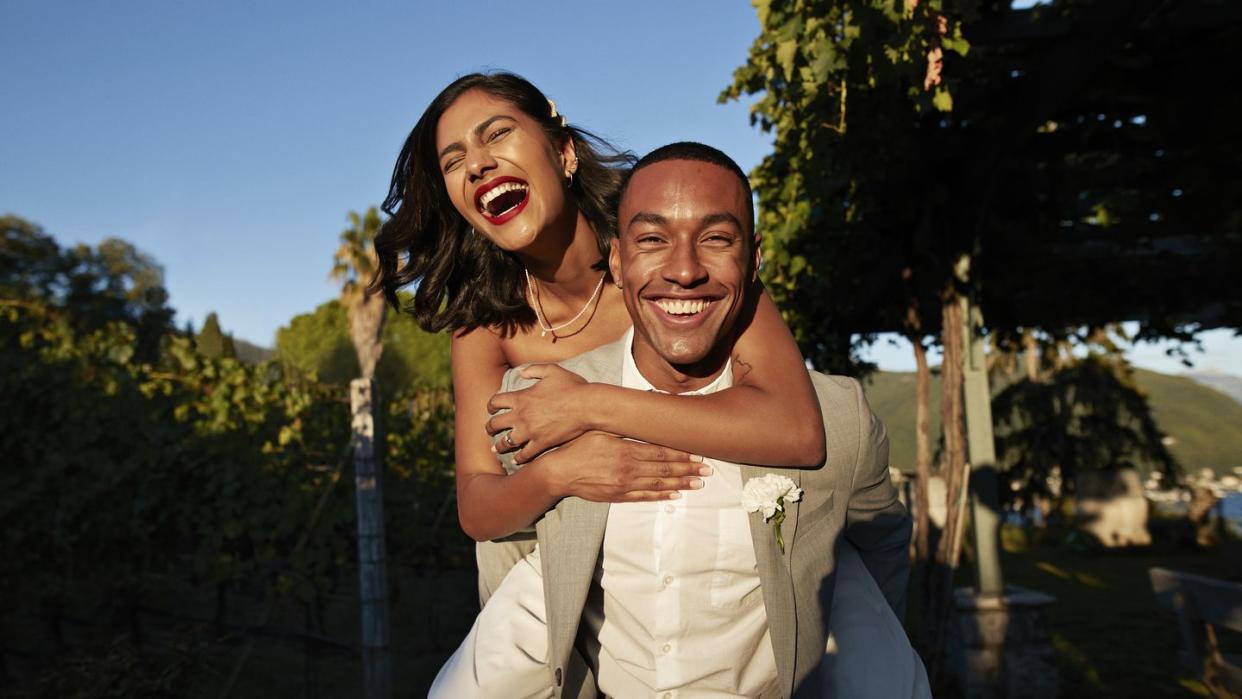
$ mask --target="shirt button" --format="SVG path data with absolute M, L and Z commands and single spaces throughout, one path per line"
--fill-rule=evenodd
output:
M 669 575 L 667 575 L 663 578 L 663 582 L 665 586 L 671 585 L 673 582 L 673 576 Z
M 672 649 L 672 645 L 667 643 L 663 645 L 662 649 L 661 649 L 664 654 L 666 654 L 670 653 Z
M 666 692 L 662 695 L 662 699 L 673 699 L 674 695 L 672 692 Z
M 670 514 L 674 513 L 676 509 L 674 505 L 670 504 L 666 504 L 665 509 L 666 513 Z

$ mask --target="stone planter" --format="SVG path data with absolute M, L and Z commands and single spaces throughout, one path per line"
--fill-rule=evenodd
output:
M 972 588 L 957 588 L 954 597 L 954 616 L 949 625 L 946 652 L 949 670 L 958 684 L 959 695 L 968 699 L 1021 698 L 1043 699 L 1056 696 L 1058 681 L 1046 609 L 1055 602 L 1055 597 L 1011 585 L 1002 596 L 976 594 Z

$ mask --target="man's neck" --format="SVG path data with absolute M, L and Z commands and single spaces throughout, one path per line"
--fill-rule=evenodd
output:
M 730 355 L 728 348 L 717 348 L 701 361 L 687 365 L 675 365 L 668 362 L 643 341 L 640 336 L 635 336 L 632 347 L 632 354 L 635 366 L 641 375 L 657 390 L 673 394 L 687 393 L 701 389 L 709 385 L 717 379 L 727 366 Z

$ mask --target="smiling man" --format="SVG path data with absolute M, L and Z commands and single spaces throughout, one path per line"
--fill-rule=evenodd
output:
M 677 144 L 652 153 L 637 166 L 624 190 L 618 219 L 624 231 L 613 242 L 609 262 L 613 278 L 623 290 L 623 298 L 635 325 L 634 360 L 642 374 L 662 391 L 680 393 L 700 388 L 724 369 L 747 302 L 756 297 L 750 290 L 756 281 L 758 247 L 754 239 L 751 197 L 746 181 L 732 161 L 720 155 L 731 167 L 712 162 L 671 157 L 682 151 L 698 153 L 701 147 Z
M 578 697 L 918 697 L 929 696 L 925 674 L 896 616 L 904 609 L 911 521 L 889 479 L 887 437 L 855 380 L 811 374 L 825 422 L 827 460 L 816 468 L 768 468 L 705 459 L 711 471 L 701 487 L 672 500 L 610 504 L 567 496 L 537 522 L 538 548 L 511 571 L 485 606 L 467 640 L 441 672 L 432 696 L 543 695 Z M 588 381 L 682 394 L 708 394 L 733 385 L 732 349 L 759 293 L 751 192 L 744 174 L 726 154 L 699 143 L 675 143 L 652 152 L 637 163 L 622 193 L 609 266 L 633 321 L 633 329 L 618 341 L 561 363 Z M 770 474 L 782 475 L 803 490 L 800 501 L 786 503 L 782 544 L 761 512 L 748 513 L 742 505 L 746 482 Z M 533 383 L 516 369 L 507 373 L 501 390 L 518 390 Z

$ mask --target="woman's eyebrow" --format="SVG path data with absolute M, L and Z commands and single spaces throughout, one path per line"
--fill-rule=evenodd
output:
M 497 120 L 506 119 L 516 121 L 513 117 L 506 114 L 499 114 L 491 117 L 480 123 L 473 131 L 476 136 L 480 135 Z M 464 151 L 465 149 L 461 142 L 457 141 L 446 146 L 438 153 L 438 159 L 442 159 L 447 154 L 454 151 Z

